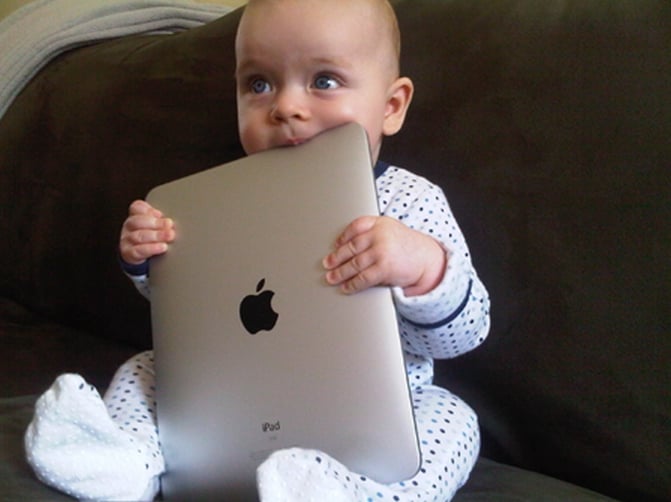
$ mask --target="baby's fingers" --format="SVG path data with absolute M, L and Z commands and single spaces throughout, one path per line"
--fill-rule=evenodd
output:
M 357 254 L 350 254 L 351 248 L 345 245 L 344 253 L 350 258 L 340 261 L 337 266 L 329 268 L 326 274 L 326 280 L 329 285 L 339 285 L 351 280 L 359 274 L 363 277 L 359 279 L 363 282 L 368 282 L 372 279 L 370 269 L 376 262 L 375 256 L 370 252 L 365 252 Z
M 346 294 L 353 294 L 385 283 L 384 269 L 374 262 L 370 266 L 358 271 L 356 271 L 358 267 L 356 265 L 343 275 L 347 275 L 347 279 L 338 283 L 341 291 Z
M 139 264 L 154 256 L 162 254 L 166 252 L 168 248 L 167 242 L 151 242 L 144 244 L 140 244 L 129 246 L 121 246 L 121 253 L 122 257 L 127 263 L 134 264 Z
M 349 224 L 337 239 L 335 244 L 336 248 L 342 246 L 351 241 L 360 235 L 369 232 L 375 225 L 379 219 L 379 217 L 373 216 L 364 216 L 357 218 Z
M 157 217 L 150 214 L 135 214 L 137 215 L 132 215 L 127 218 L 124 225 L 126 231 L 131 232 L 146 230 L 172 230 L 174 226 L 174 222 L 169 218 Z
M 362 217 L 353 221 L 336 240 L 334 251 L 325 257 L 322 262 L 325 269 L 332 270 L 351 260 L 369 249 L 373 242 L 373 235 L 369 233 L 376 221 L 374 217 Z
M 171 228 L 161 228 L 157 230 L 142 228 L 141 230 L 133 231 L 128 233 L 126 239 L 130 244 L 135 245 L 158 243 L 168 243 L 174 241 L 174 230 Z
M 140 199 L 133 201 L 129 207 L 129 216 L 138 215 L 147 215 L 152 216 L 156 218 L 163 218 L 163 213 L 159 210 L 155 208 L 147 202 L 143 200 Z
M 167 251 L 168 243 L 172 242 L 175 238 L 175 233 L 171 221 L 167 222 L 150 217 L 140 216 L 128 217 L 121 236 L 120 243 L 120 251 L 122 259 L 131 264 L 138 264 L 155 255 L 163 253 Z M 154 228 L 149 228 L 154 220 L 161 222 Z M 151 222 L 141 221 L 146 218 L 150 218 Z

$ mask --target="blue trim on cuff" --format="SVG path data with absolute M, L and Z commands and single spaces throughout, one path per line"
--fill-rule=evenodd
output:
M 143 263 L 136 265 L 127 263 L 119 254 L 118 256 L 118 260 L 121 267 L 124 272 L 129 275 L 134 277 L 145 276 L 149 276 L 149 260 L 145 260 Z
M 407 322 L 414 326 L 418 328 L 425 329 L 435 329 L 443 326 L 448 324 L 458 317 L 466 306 L 468 302 L 470 296 L 473 283 L 473 279 L 469 279 L 469 283 L 468 285 L 467 292 L 463 301 L 451 315 L 440 321 L 434 323 L 430 323 L 424 324 L 415 322 L 403 317 Z
M 374 173 L 375 179 L 376 179 L 382 176 L 390 166 L 389 164 L 382 161 L 378 161 L 374 167 Z

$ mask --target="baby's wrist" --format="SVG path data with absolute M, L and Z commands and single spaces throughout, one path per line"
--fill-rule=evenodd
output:
M 420 277 L 418 281 L 412 286 L 403 288 L 404 294 L 408 297 L 425 295 L 432 291 L 441 284 L 447 267 L 447 254 L 441 249 L 440 258 L 436 261 L 431 261 L 432 267 L 428 267 Z
M 422 296 L 431 292 L 441 283 L 442 274 L 432 274 L 428 276 L 425 273 L 414 285 L 403 288 L 403 292 L 406 297 Z
M 127 274 L 131 276 L 144 276 L 148 275 L 149 269 L 149 260 L 145 260 L 145 261 L 138 264 L 133 264 L 126 262 L 119 252 L 118 256 L 118 260 L 123 271 Z

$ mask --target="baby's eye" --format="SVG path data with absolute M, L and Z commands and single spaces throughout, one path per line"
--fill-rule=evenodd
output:
M 334 89 L 339 87 L 340 85 L 339 81 L 335 78 L 331 76 L 325 75 L 320 75 L 315 78 L 313 85 L 316 89 L 323 90 Z
M 266 80 L 262 78 L 254 78 L 250 83 L 250 89 L 253 93 L 258 94 L 269 92 L 271 89 L 270 83 Z

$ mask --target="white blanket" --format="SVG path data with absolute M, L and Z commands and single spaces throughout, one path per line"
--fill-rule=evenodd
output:
M 49 61 L 65 51 L 102 40 L 136 34 L 174 33 L 198 26 L 213 20 L 229 12 L 232 8 L 220 5 L 202 4 L 187 0 L 86 0 L 37 0 L 19 9 L 0 22 L 0 119 L 23 88 Z

